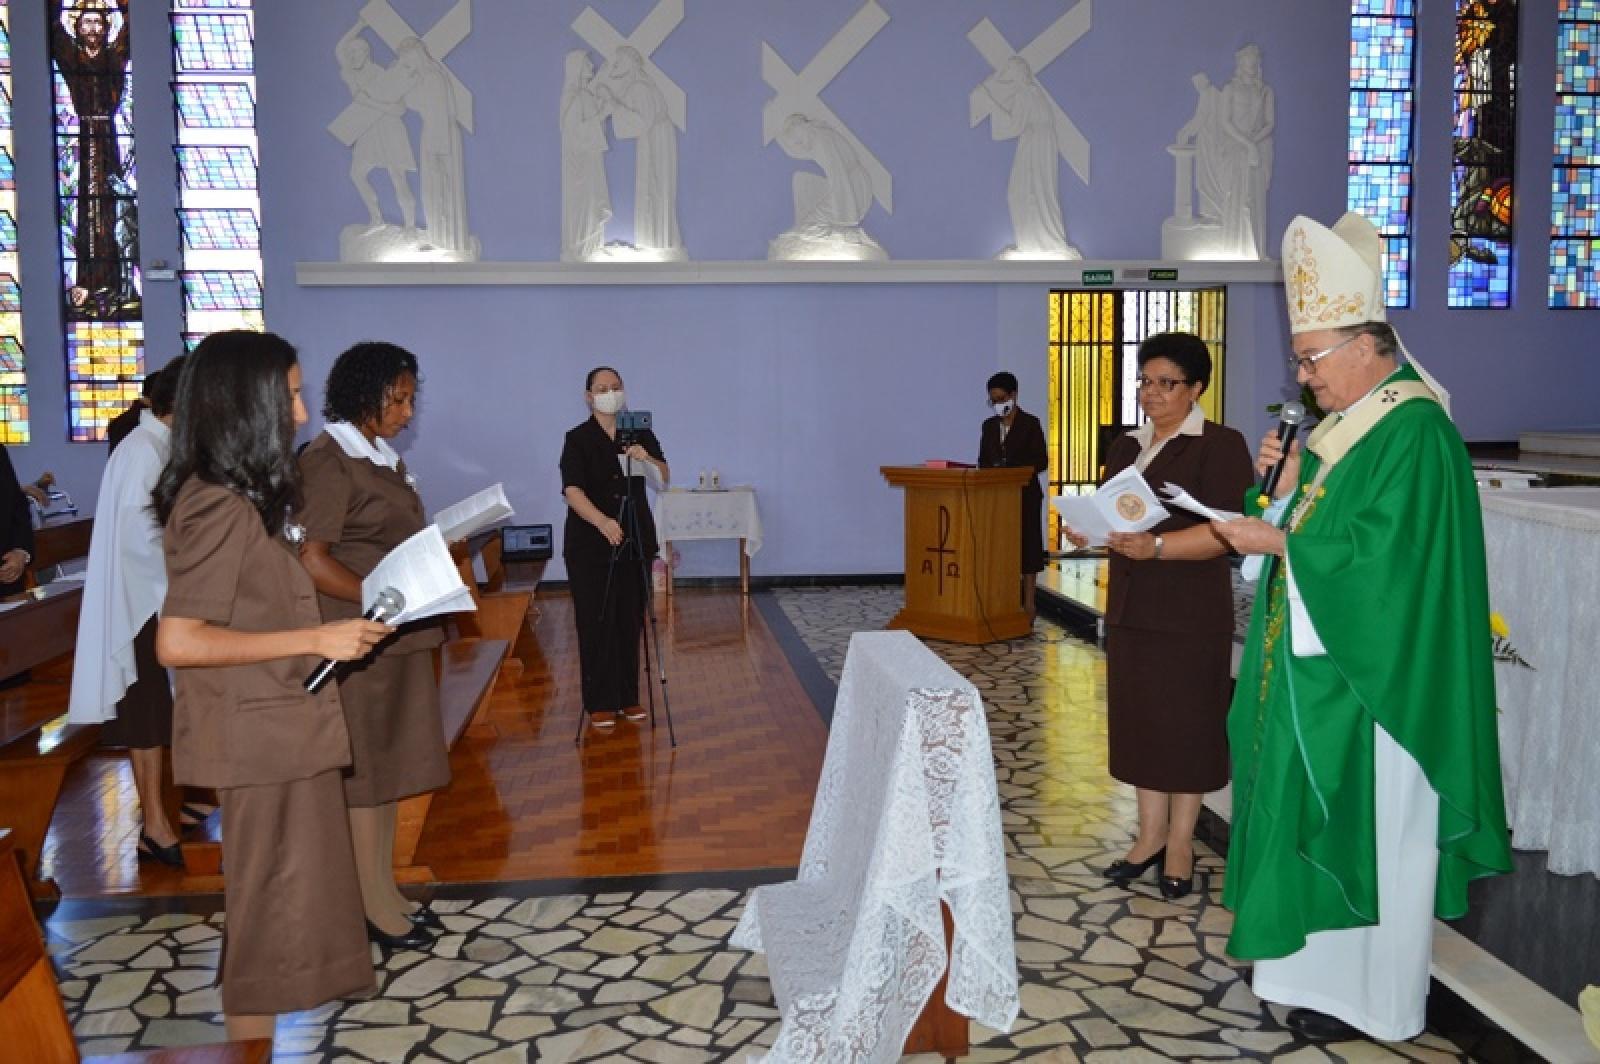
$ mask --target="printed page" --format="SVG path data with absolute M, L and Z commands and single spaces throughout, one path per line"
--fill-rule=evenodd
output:
M 1058 511 L 1064 524 L 1076 533 L 1087 537 L 1089 546 L 1104 546 L 1108 543 L 1107 537 L 1112 530 L 1097 504 L 1094 496 L 1060 496 L 1052 499 L 1052 506 Z
M 1243 517 L 1241 513 L 1210 508 L 1193 497 L 1180 486 L 1169 482 L 1164 485 L 1162 490 L 1166 494 L 1168 503 L 1188 512 L 1209 520 L 1225 522 Z
M 504 519 L 515 515 L 507 500 L 502 485 L 498 483 L 438 512 L 434 521 L 446 543 L 462 541 Z
M 475 607 L 470 591 L 463 582 L 437 525 L 429 525 L 393 549 L 362 582 L 362 599 L 364 611 L 370 607 L 380 592 L 387 588 L 394 588 L 404 597 L 405 607 L 398 617 L 386 619 L 386 623 L 394 625 L 446 613 L 473 611 Z

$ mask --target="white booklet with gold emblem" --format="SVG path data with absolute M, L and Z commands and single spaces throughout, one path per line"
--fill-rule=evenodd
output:
M 1111 532 L 1141 532 L 1149 530 L 1170 516 L 1135 466 L 1130 466 L 1105 482 L 1093 495 L 1055 497 L 1051 503 L 1061 515 L 1063 523 L 1076 533 L 1087 537 L 1091 546 L 1104 546 Z

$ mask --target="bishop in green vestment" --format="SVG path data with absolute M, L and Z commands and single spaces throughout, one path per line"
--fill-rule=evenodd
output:
M 1297 376 L 1330 415 L 1288 458 L 1278 500 L 1246 499 L 1247 518 L 1215 526 L 1237 551 L 1266 557 L 1228 724 L 1233 764 L 1233 818 L 1224 903 L 1236 912 L 1229 953 L 1255 962 L 1257 995 L 1297 1007 L 1289 1025 L 1311 1036 L 1345 1037 L 1349 1025 L 1382 1039 L 1411 1038 L 1423 1029 L 1432 915 L 1450 919 L 1464 913 L 1471 879 L 1511 870 L 1499 763 L 1481 511 L 1470 462 L 1436 384 L 1412 362 L 1398 363 L 1399 342 L 1383 318 L 1377 233 L 1364 219 L 1349 214 L 1331 230 L 1299 217 L 1286 234 L 1283 253 Z M 1282 450 L 1272 433 L 1263 442 L 1260 469 L 1275 464 Z

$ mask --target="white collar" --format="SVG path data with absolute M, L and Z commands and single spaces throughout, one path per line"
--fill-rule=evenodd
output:
M 327 422 L 323 430 L 336 442 L 347 456 L 359 459 L 364 458 L 381 467 L 397 470 L 400 460 L 398 455 L 383 438 L 379 437 L 370 442 L 358 428 L 346 422 Z
M 139 426 L 154 434 L 164 442 L 170 441 L 170 427 L 153 413 L 149 408 L 145 408 L 140 411 Z
M 1202 436 L 1204 432 L 1205 415 L 1196 402 L 1174 435 Z M 1154 438 L 1155 428 L 1153 421 L 1148 421 L 1132 430 L 1128 433 L 1137 440 L 1142 450 L 1149 449 Z

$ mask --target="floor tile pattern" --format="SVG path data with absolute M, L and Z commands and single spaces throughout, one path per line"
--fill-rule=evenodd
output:
M 1127 890 L 1107 885 L 1097 871 L 1128 846 L 1133 798 L 1104 773 L 1104 663 L 1102 654 L 1041 620 L 1031 638 L 985 647 L 933 646 L 979 687 L 988 705 L 1013 888 L 1022 989 L 1022 1016 L 1008 1035 L 975 1028 L 972 1061 L 1106 1062 L 1273 1059 L 1298 1062 L 1467 1059 L 1444 1040 L 1428 1034 L 1413 1044 L 1309 1046 L 1279 1028 L 1279 1010 L 1262 1007 L 1223 950 L 1231 919 L 1218 903 L 1220 861 L 1202 851 L 1198 895 L 1169 904 L 1147 882 Z M 744 904 L 741 891 L 702 889 L 544 898 L 435 901 L 449 928 L 428 953 L 399 952 L 383 962 L 379 999 L 338 1003 L 280 1021 L 277 1059 L 376 1061 L 574 1061 L 693 1062 L 734 1059 L 772 1042 L 777 1025 L 762 957 L 729 948 L 726 941 Z M 214 973 L 221 916 L 175 915 L 54 922 L 50 934 L 70 1012 L 86 1053 L 211 1040 L 219 1035 Z M 837 677 L 850 631 L 882 627 L 900 603 L 898 590 L 869 588 L 776 591 L 786 615 L 831 677 Z

